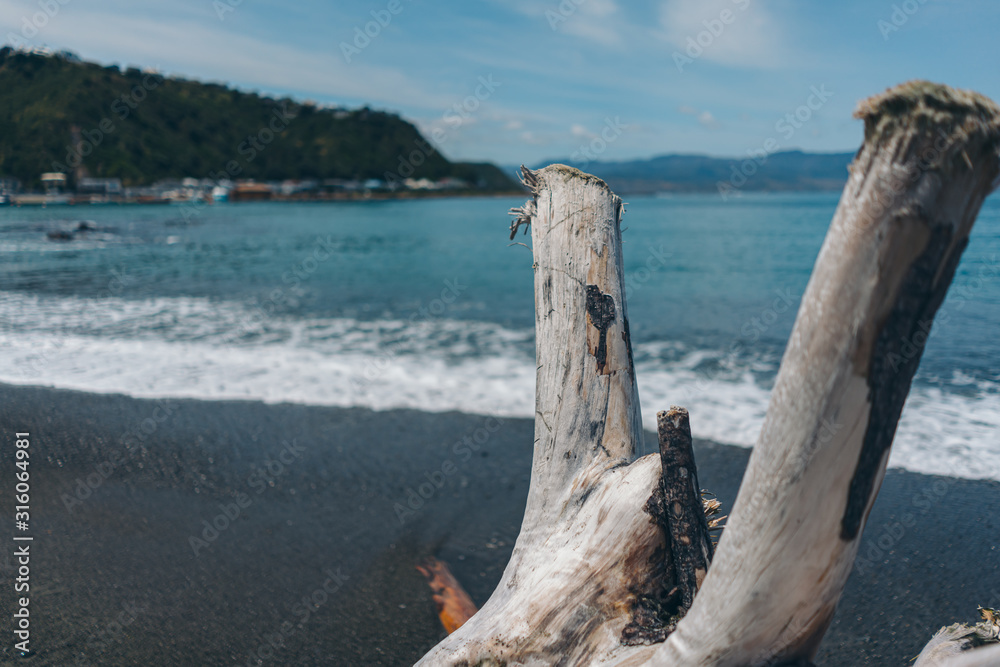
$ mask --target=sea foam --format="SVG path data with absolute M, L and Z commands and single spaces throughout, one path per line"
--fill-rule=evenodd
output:
M 430 318 L 409 320 L 309 319 L 267 315 L 242 304 L 198 298 L 90 299 L 0 293 L 0 382 L 154 398 L 235 399 L 377 409 L 408 408 L 432 412 L 457 411 L 524 417 L 534 415 L 533 332 L 482 322 Z M 694 436 L 734 445 L 753 446 L 765 414 L 777 359 L 725 357 L 717 350 L 691 349 L 675 341 L 638 342 L 634 352 L 645 427 L 655 430 L 655 412 L 676 404 L 689 408 Z M 1000 431 L 1000 383 L 970 380 L 958 374 L 944 386 L 915 383 L 899 425 L 890 464 L 915 471 L 959 477 L 1000 479 L 997 435 Z

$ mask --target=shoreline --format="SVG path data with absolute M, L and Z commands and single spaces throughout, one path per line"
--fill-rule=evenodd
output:
M 504 198 L 530 196 L 530 192 L 525 189 L 484 191 L 472 189 L 439 191 L 431 190 L 410 190 L 399 192 L 380 191 L 342 192 L 327 193 L 322 196 L 274 196 L 264 199 L 251 198 L 243 199 L 232 199 L 221 202 L 197 200 L 185 200 L 179 201 L 141 197 L 95 200 L 89 196 L 71 197 L 66 201 L 42 201 L 43 194 L 27 193 L 36 199 L 20 202 L 14 201 L 0 202 L 0 210 L 6 209 L 88 206 L 115 206 L 186 205 L 209 206 L 233 204 L 266 203 L 325 203 L 402 200 L 407 201 L 427 199 Z M 657 197 L 698 196 L 717 194 L 716 189 L 669 188 L 654 190 L 623 190 L 619 194 L 628 197 Z M 740 192 L 738 196 L 752 195 L 835 194 L 841 189 L 803 189 L 761 188 Z
M 86 206 L 147 206 L 151 205 L 204 206 L 256 203 L 328 203 L 343 202 L 467 198 L 497 198 L 518 197 L 530 194 L 522 190 L 500 191 L 456 190 L 448 191 L 412 191 L 396 192 L 354 192 L 332 193 L 322 196 L 273 196 L 266 198 L 233 199 L 221 202 L 198 200 L 188 200 L 176 201 L 167 199 L 131 198 L 108 199 L 96 201 L 87 196 L 61 201 L 46 201 L 38 199 L 0 203 L 0 209 L 40 208 Z
M 8 443 L 16 430 L 32 433 L 32 646 L 39 664 L 165 665 L 300 664 L 409 665 L 443 636 L 427 586 L 414 565 L 432 553 L 446 562 L 477 605 L 482 605 L 498 582 L 518 532 L 528 486 L 533 425 L 531 420 L 467 414 L 270 404 L 248 401 L 157 400 L 0 384 L 0 423 Z M 988 508 L 1000 505 L 1000 482 L 929 476 L 891 468 L 872 511 L 853 572 L 815 664 L 832 666 L 906 664 L 942 625 L 976 620 L 976 605 L 1000 606 L 1000 564 L 993 539 L 1000 527 Z M 696 453 L 702 485 L 717 494 L 727 514 L 751 450 L 698 440 Z M 4 476 L 14 474 L 12 447 L 4 447 Z M 4 517 L 14 512 L 12 493 L 0 500 Z M 7 612 L 0 628 L 10 636 L 11 616 Z M 11 561 L 0 558 L 0 569 L 10 573 Z M 12 641 L 0 653 L 13 659 Z M 647 452 L 656 439 L 647 432 Z

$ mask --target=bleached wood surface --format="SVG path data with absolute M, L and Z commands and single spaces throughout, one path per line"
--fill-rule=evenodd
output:
M 650 560 L 665 541 L 662 532 L 641 509 L 661 477 L 657 455 L 629 465 L 642 445 L 642 429 L 625 304 L 620 235 L 621 200 L 601 180 L 560 164 L 524 174 L 536 197 L 516 213 L 530 223 L 535 275 L 536 343 L 536 408 L 534 457 L 526 512 L 512 558 L 494 595 L 474 617 L 425 656 L 420 665 L 532 664 L 587 664 L 620 647 L 620 633 L 628 621 L 627 602 L 647 581 Z

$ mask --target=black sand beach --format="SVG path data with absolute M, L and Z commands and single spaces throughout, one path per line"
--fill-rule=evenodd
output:
M 249 402 L 155 401 L 45 389 L 0 386 L 0 431 L 4 440 L 0 505 L 8 547 L 3 550 L 3 664 L 36 665 L 410 665 L 443 636 L 427 586 L 413 565 L 431 553 L 446 561 L 477 604 L 483 604 L 498 581 L 518 531 L 530 474 L 532 423 L 522 419 L 496 420 L 478 415 L 272 405 Z M 823 666 L 906 665 L 940 626 L 957 621 L 975 621 L 977 604 L 1000 606 L 1000 552 L 997 548 L 1000 483 L 951 479 L 890 470 L 870 519 L 857 565 L 816 663 Z M 14 432 L 31 433 L 31 657 L 17 658 L 11 638 L 13 605 Z M 702 441 L 696 449 L 702 485 L 717 493 L 727 510 L 734 498 L 750 451 Z M 429 496 L 417 510 L 403 514 L 410 490 Z

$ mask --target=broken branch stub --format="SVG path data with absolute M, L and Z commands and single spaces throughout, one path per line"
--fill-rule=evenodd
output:
M 687 410 L 674 406 L 668 411 L 657 413 L 661 479 L 643 509 L 654 518 L 666 536 L 659 567 L 648 580 L 657 586 L 646 586 L 633 607 L 631 621 L 623 630 L 622 643 L 628 645 L 645 645 L 663 642 L 690 607 L 707 571 L 713 550 L 707 513 L 717 511 L 718 504 L 707 504 L 702 501 Z
M 713 554 L 713 548 L 701 496 L 694 456 L 688 411 L 674 406 L 669 411 L 657 413 L 659 446 L 661 462 L 663 499 L 666 516 L 665 529 L 669 536 L 676 579 L 684 610 L 689 609 L 706 574 Z

